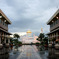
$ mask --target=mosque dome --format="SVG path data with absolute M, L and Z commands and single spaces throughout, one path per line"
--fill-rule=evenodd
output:
M 28 33 L 32 33 L 29 29 L 27 32 Z

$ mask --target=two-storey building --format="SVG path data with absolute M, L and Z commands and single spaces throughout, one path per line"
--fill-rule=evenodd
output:
M 0 44 L 6 43 L 10 43 L 10 41 L 9 36 L 12 34 L 8 32 L 8 25 L 12 23 L 11 22 L 7 17 L 2 11 L 1 9 L 0 12 Z
M 59 8 L 55 13 L 50 19 L 47 23 L 47 25 L 50 25 L 50 33 L 48 33 L 48 36 L 51 41 L 54 37 L 56 40 L 57 41 L 59 41 Z

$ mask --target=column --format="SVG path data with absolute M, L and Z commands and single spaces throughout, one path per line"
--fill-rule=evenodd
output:
M 56 32 L 56 40 L 58 40 L 58 32 Z
M 1 36 L 0 38 L 0 45 L 1 43 Z
M 58 40 L 59 38 L 59 30 L 58 32 Z
M 8 43 L 10 43 L 10 35 L 8 35 Z
M 6 37 L 4 40 L 5 44 L 6 42 Z
M 52 38 L 51 39 L 53 38 L 53 32 L 52 34 Z
M 55 32 L 54 34 L 54 39 L 55 37 Z
M 52 36 L 50 33 L 50 41 Z
M 0 45 L 1 43 L 1 31 L 0 33 Z
M 10 43 L 10 39 L 8 37 L 8 43 Z

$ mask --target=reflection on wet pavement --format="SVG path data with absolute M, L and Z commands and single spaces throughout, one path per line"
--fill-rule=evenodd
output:
M 4 54 L 6 55 L 0 55 L 0 59 L 8 59 L 9 58 L 9 54 Z
M 20 55 L 19 55 L 17 59 L 41 59 L 41 58 L 34 47 L 36 46 L 32 46 L 28 45 L 26 47 L 26 45 L 21 48 L 24 49 Z
M 18 48 L 18 52 L 17 50 L 16 53 L 14 53 L 15 51 L 14 50 L 9 53 L 10 54 L 0 55 L 0 59 L 59 59 L 59 50 L 55 50 L 54 48 L 50 48 L 47 50 L 43 51 L 39 51 L 38 47 L 37 47 L 34 45 L 23 45 L 23 46 Z

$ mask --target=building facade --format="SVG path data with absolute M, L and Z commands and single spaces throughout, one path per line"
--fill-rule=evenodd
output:
M 10 42 L 10 37 L 11 33 L 8 32 L 8 25 L 12 23 L 11 22 L 7 17 L 2 11 L 1 9 L 0 11 L 0 45 L 3 45 L 5 42 L 5 44 L 9 44 Z
M 50 40 L 52 40 L 54 38 L 57 40 L 55 41 L 59 41 L 59 8 L 55 13 L 50 19 L 47 23 L 47 25 L 50 25 L 50 32 L 47 34 Z

